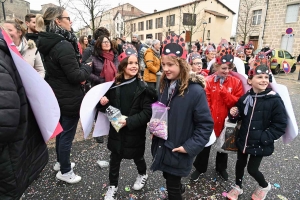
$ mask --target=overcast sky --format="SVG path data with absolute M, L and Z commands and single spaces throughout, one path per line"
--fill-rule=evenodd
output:
M 171 1 L 153 0 L 144 1 L 140 0 L 103 0 L 105 1 L 112 7 L 118 6 L 118 4 L 130 3 L 131 4 L 143 11 L 147 13 L 152 13 L 156 8 L 158 11 L 166 9 L 190 2 L 192 1 L 190 0 L 175 0 Z M 30 2 L 30 9 L 37 10 L 41 10 L 41 5 L 44 4 L 50 3 L 58 4 L 58 0 L 25 0 L 29 2 Z M 222 2 L 230 8 L 235 12 L 238 13 L 239 1 L 240 0 L 219 0 Z M 77 21 L 76 21 L 73 26 L 74 26 L 75 30 L 81 26 L 85 25 L 84 24 Z M 234 26 L 232 29 L 232 33 L 234 33 L 236 28 L 236 25 L 237 13 L 234 19 Z M 64 2 L 69 0 L 63 0 Z M 172 4 L 169 3 L 172 2 Z

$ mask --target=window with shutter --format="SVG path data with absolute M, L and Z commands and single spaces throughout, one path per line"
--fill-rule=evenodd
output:
M 288 5 L 287 7 L 286 14 L 286 18 L 285 22 L 288 23 L 297 22 L 298 20 L 298 16 L 299 6 L 300 4 L 291 4 L 293 5 Z

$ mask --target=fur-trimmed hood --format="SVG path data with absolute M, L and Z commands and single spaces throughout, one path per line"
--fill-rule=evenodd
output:
M 201 87 L 205 88 L 206 83 L 205 81 L 205 77 L 201 75 L 197 75 L 196 73 L 192 72 L 190 72 L 190 79 L 189 77 L 190 82 L 199 84 Z
M 27 41 L 28 49 L 31 49 L 36 48 L 36 45 L 34 41 L 30 39 Z

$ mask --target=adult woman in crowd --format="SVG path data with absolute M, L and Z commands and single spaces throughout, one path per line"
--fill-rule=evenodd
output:
M 32 39 L 27 41 L 25 37 L 26 31 L 26 29 L 22 26 L 23 22 L 20 20 L 16 18 L 15 20 L 5 21 L 3 25 L 7 30 L 18 50 L 24 59 L 26 61 L 39 73 L 42 78 L 46 77 L 45 76 L 45 71 L 41 57 L 38 51 L 37 50 L 35 43 Z
M 48 7 L 42 17 L 38 17 L 36 20 L 36 26 L 37 30 L 42 31 L 38 34 L 40 35 L 38 47 L 40 51 L 44 56 L 46 65 L 46 80 L 53 90 L 57 98 L 61 111 L 60 122 L 64 131 L 56 137 L 56 145 L 57 161 L 54 167 L 54 170 L 59 171 L 56 175 L 57 179 L 70 183 L 76 183 L 82 180 L 80 176 L 75 175 L 72 168 L 74 167 L 75 163 L 70 163 L 70 156 L 72 144 L 76 131 L 77 126 L 79 119 L 79 112 L 84 93 L 82 86 L 88 78 L 92 70 L 89 65 L 80 65 L 80 54 L 77 43 L 77 39 L 73 32 L 71 27 L 72 23 L 68 13 L 63 7 Z
M 12 58 L 6 42 L 4 41 L 2 33 L 5 31 L 0 28 L 0 83 L 0 94 L 1 98 L 0 105 L 0 174 L 0 199 L 11 200 L 16 200 L 20 199 L 22 195 L 30 184 L 39 177 L 40 174 L 48 162 L 48 153 L 47 146 L 43 138 L 30 104 L 27 97 L 22 80 Z
M 94 52 L 92 54 L 92 72 L 90 76 L 91 85 L 92 87 L 99 84 L 110 81 L 112 81 L 115 77 L 117 73 L 117 66 L 119 65 L 118 56 L 117 50 L 113 49 L 112 46 L 113 46 L 111 41 L 110 40 L 107 36 L 101 35 L 96 41 L 94 48 Z M 104 139 L 103 136 L 100 136 L 95 138 L 96 142 L 101 143 L 103 143 Z
M 146 65 L 144 60 L 144 56 L 147 49 L 151 47 L 152 43 L 152 39 L 146 39 L 145 42 L 142 47 L 140 51 L 139 58 L 139 67 L 141 72 L 141 76 L 145 75 L 144 74 L 144 72 Z
M 84 50 L 86 49 L 89 43 L 88 44 L 88 40 L 87 36 L 84 36 L 84 35 L 80 37 L 79 40 L 78 46 L 79 48 L 80 55 L 82 55 Z
M 147 82 L 148 86 L 154 88 L 156 88 L 156 83 L 157 79 L 156 74 L 160 69 L 160 49 L 161 45 L 159 40 L 154 40 L 153 39 L 151 48 L 148 48 L 145 53 L 144 56 L 144 61 L 146 65 L 146 67 L 144 71 L 144 81 Z

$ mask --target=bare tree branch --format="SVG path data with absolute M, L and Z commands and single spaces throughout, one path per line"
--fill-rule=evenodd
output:
M 68 1 L 73 14 L 81 19 L 87 27 L 91 29 L 93 33 L 100 25 L 104 11 L 108 8 L 108 5 L 104 3 L 104 0 L 65 0 Z M 63 0 L 59 0 L 57 1 L 61 1 Z

